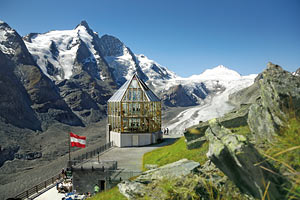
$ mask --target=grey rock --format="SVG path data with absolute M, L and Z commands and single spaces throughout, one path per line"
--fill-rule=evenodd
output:
M 191 127 L 184 132 L 184 136 L 186 140 L 187 147 L 189 150 L 192 149 L 200 148 L 204 143 L 206 140 L 205 136 L 205 132 L 206 130 L 209 126 L 208 122 L 202 122 L 198 124 L 200 125 L 196 125 Z
M 147 170 L 150 170 L 158 168 L 158 165 L 156 164 L 146 164 L 145 167 Z
M 248 87 L 238 91 L 234 93 L 229 95 L 229 102 L 234 105 L 238 107 L 245 104 L 251 104 L 256 102 L 260 95 L 259 90 L 259 85 L 258 81 L 255 81 L 252 85 Z M 259 74 L 258 77 L 260 76 Z
M 179 161 L 165 165 L 155 169 L 149 170 L 145 172 L 136 179 L 136 180 L 141 182 L 153 180 L 161 180 L 164 178 L 174 178 L 182 176 L 185 176 L 195 171 L 200 165 L 198 162 L 193 161 L 185 159 L 184 159 L 179 160 Z
M 251 105 L 249 112 L 248 122 L 250 130 L 257 135 L 256 138 L 260 138 L 264 139 L 271 140 L 281 127 L 284 127 L 289 116 L 295 114 L 299 116 L 300 114 L 300 76 L 294 76 L 290 73 L 284 70 L 280 66 L 268 63 L 267 69 L 262 73 L 259 76 L 256 81 L 258 82 L 259 86 L 259 98 L 255 103 Z M 294 112 L 296 113 L 289 113 Z
M 187 148 L 189 149 L 193 149 L 200 148 L 206 141 L 205 132 L 209 126 L 209 122 L 200 122 L 199 124 L 191 127 L 187 129 L 184 133 L 185 138 L 186 140 Z M 247 125 L 248 114 L 250 105 L 240 105 L 240 109 L 237 109 L 224 115 L 223 117 L 219 118 L 218 119 L 219 123 L 223 126 L 227 128 L 233 128 Z
M 143 184 L 138 182 L 132 181 L 123 181 L 123 182 L 118 184 L 118 187 L 121 194 L 122 194 L 129 199 L 136 199 L 144 197 L 146 193 L 146 186 Z
M 244 136 L 240 135 L 232 134 L 230 130 L 223 127 L 215 120 L 210 120 L 210 128 L 208 128 L 205 134 L 209 142 L 209 149 L 207 156 L 221 171 L 229 177 L 241 191 L 241 192 L 249 194 L 256 198 L 262 198 L 267 183 L 270 183 L 268 194 L 270 195 L 270 199 L 283 199 L 285 194 L 282 188 L 282 184 L 286 182 L 279 176 L 265 169 L 268 169 L 274 172 L 278 171 L 262 157 L 254 147 L 254 146 L 250 144 Z
M 129 199 L 142 199 L 146 195 L 152 199 L 164 199 L 167 197 L 162 193 L 155 194 L 152 189 L 154 189 L 155 186 L 152 187 L 152 183 L 154 185 L 159 182 L 166 179 L 170 180 L 177 180 L 188 176 L 196 172 L 200 164 L 194 161 L 183 159 L 176 162 L 165 165 L 155 169 L 149 170 L 145 172 L 133 181 L 125 181 L 118 184 L 119 189 L 120 193 L 121 193 Z M 153 192 L 154 194 L 149 194 Z

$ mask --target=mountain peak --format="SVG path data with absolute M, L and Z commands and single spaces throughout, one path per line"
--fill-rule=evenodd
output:
M 215 67 L 214 68 L 205 70 L 204 72 L 199 75 L 194 75 L 190 77 L 190 79 L 194 79 L 211 80 L 223 80 L 230 79 L 234 80 L 242 78 L 241 77 L 241 75 L 237 72 L 228 68 L 223 65 L 219 65 Z
M 91 28 L 89 27 L 88 23 L 84 20 L 83 19 L 80 23 L 80 24 L 77 25 L 75 29 L 79 27 L 80 26 L 82 26 L 86 28 L 87 30 Z

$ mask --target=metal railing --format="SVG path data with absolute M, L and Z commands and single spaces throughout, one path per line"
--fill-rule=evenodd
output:
M 99 154 L 111 148 L 112 146 L 113 148 L 113 142 L 109 142 L 109 143 L 103 145 L 91 151 L 83 153 L 82 154 L 71 159 L 72 160 L 72 164 L 76 165 L 76 164 L 88 159 L 97 156 L 95 155 L 99 156 Z
M 19 194 L 15 196 L 15 199 L 23 199 L 21 200 L 28 198 L 44 189 L 53 184 L 57 182 L 62 180 L 62 174 L 60 173 L 42 182 Z M 97 148 L 93 150 L 82 154 L 72 159 L 75 165 L 78 162 L 82 162 L 82 161 L 93 157 L 107 150 L 113 146 L 113 142 L 110 142 Z
M 53 184 L 62 180 L 62 174 L 60 173 L 36 185 L 25 191 L 21 193 L 16 196 L 15 195 L 15 199 L 24 199 L 28 198 L 33 195 L 44 189 Z

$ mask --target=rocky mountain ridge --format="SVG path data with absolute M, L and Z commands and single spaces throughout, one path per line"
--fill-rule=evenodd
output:
M 184 104 L 172 98 L 180 94 L 174 95 L 174 91 L 179 91 L 175 88 L 182 84 L 180 93 L 186 96 L 191 102 L 186 105 L 197 105 L 202 102 L 210 92 L 215 93 L 214 89 L 215 85 L 220 85 L 224 90 L 225 86 L 218 82 L 217 77 L 209 75 L 209 70 L 203 74 L 184 79 L 180 77 L 163 66 L 141 54 L 134 54 L 131 49 L 116 37 L 109 35 L 104 35 L 100 37 L 88 26 L 87 22 L 83 21 L 74 30 L 52 31 L 42 34 L 29 34 L 24 37 L 25 43 L 36 61 L 41 66 L 42 70 L 47 76 L 53 80 L 68 80 L 75 74 L 81 70 L 88 72 L 93 78 L 113 82 L 119 87 L 135 73 L 136 73 L 159 95 L 167 106 L 184 106 Z M 218 66 L 210 73 L 222 72 L 223 76 L 219 77 L 223 80 L 235 80 L 244 78 L 237 73 L 222 66 Z M 172 88 L 173 94 L 169 93 L 167 88 Z

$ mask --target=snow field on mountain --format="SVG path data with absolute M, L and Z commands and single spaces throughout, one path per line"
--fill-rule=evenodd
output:
M 213 96 L 208 96 L 201 105 L 193 107 L 183 111 L 177 115 L 174 119 L 167 123 L 163 128 L 169 127 L 171 134 L 183 134 L 185 129 L 189 127 L 197 124 L 201 121 L 205 121 L 222 116 L 226 113 L 232 110 L 234 107 L 228 103 L 228 99 L 229 95 L 253 84 L 256 75 L 250 75 L 248 76 L 241 76 L 241 78 L 236 80 L 224 81 L 226 80 L 220 81 L 220 84 L 226 87 L 225 91 L 222 92 Z M 205 80 L 206 84 L 209 85 L 209 80 Z
M 11 48 L 7 48 L 5 45 L 1 44 L 1 42 L 6 42 L 7 40 L 7 35 L 10 34 L 14 34 L 14 31 L 12 29 L 5 27 L 6 28 L 2 31 L 0 30 L 0 50 L 5 54 L 15 54 L 15 50 Z M 0 21 L 0 25 L 4 23 L 3 21 Z
M 164 79 L 175 79 L 179 77 L 175 73 L 170 71 L 165 67 L 162 66 L 156 62 L 152 60 L 151 60 L 144 55 L 142 54 L 137 54 L 135 55 L 138 61 L 139 65 L 144 73 L 148 76 L 149 80 Z
M 24 41 L 28 49 L 33 56 L 37 63 L 45 74 L 50 78 L 55 79 L 47 73 L 47 68 L 48 60 L 52 64 L 57 68 L 63 70 L 63 76 L 56 76 L 55 78 L 60 80 L 63 79 L 69 79 L 73 74 L 73 69 L 77 51 L 79 46 L 79 40 L 82 40 L 87 46 L 90 51 L 91 55 L 89 61 L 93 61 L 100 57 L 92 45 L 92 36 L 88 34 L 87 29 L 83 26 L 79 26 L 73 30 L 55 31 L 51 31 L 47 33 L 43 34 L 38 34 L 32 38 L 32 42 Z M 51 51 L 51 44 L 54 43 L 58 51 L 58 55 L 54 55 Z

